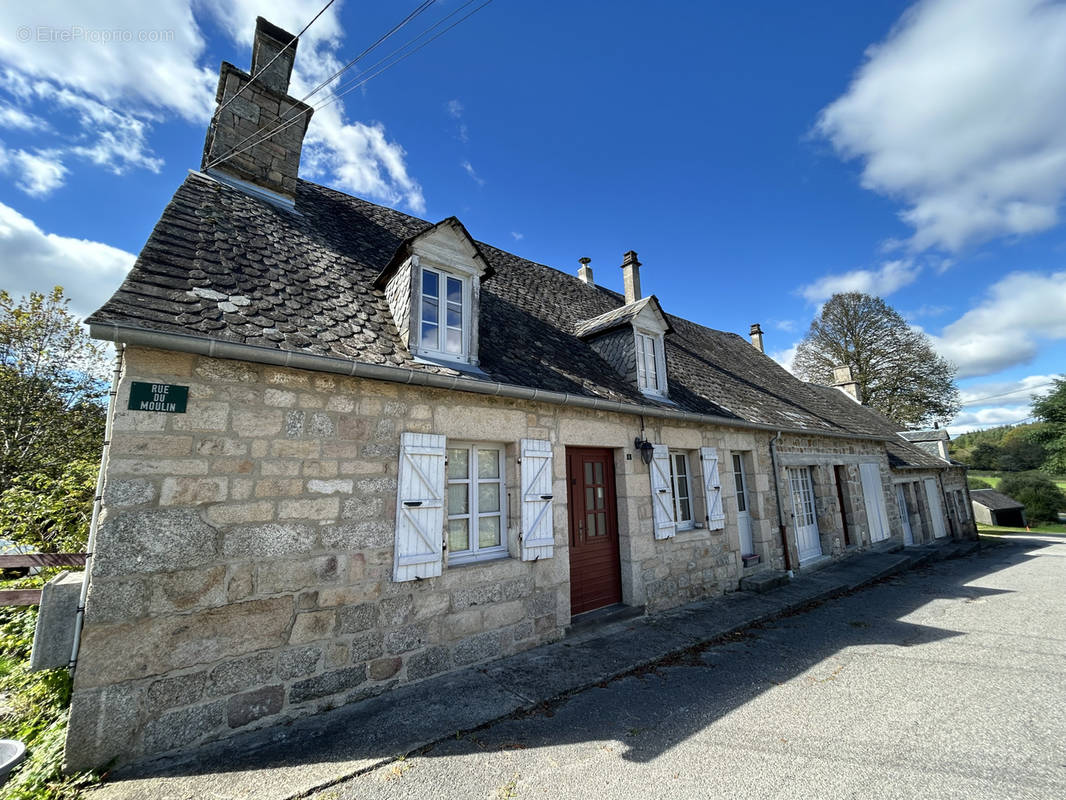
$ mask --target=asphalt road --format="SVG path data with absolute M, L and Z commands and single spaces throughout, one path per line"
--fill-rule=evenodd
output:
M 887 798 L 1066 798 L 1066 540 L 1007 541 L 976 555 L 923 568 L 758 628 L 651 671 L 619 679 L 523 717 L 504 720 L 338 784 L 315 795 L 318 800 L 522 798 Z

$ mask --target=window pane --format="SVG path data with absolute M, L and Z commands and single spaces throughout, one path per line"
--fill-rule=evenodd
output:
M 439 297 L 439 286 L 437 273 L 424 269 L 422 272 L 422 292 L 423 296 L 431 296 L 435 298 Z
M 674 454 L 674 464 L 676 472 L 678 476 L 687 476 L 687 460 L 683 454 Z
M 436 349 L 439 347 L 438 338 L 438 326 L 430 324 L 422 324 L 422 330 L 421 345 L 423 348 Z
M 456 303 L 461 307 L 462 299 L 462 284 L 461 280 L 451 277 L 447 277 L 447 299 L 449 304 Z
M 595 484 L 599 485 L 604 483 L 603 466 L 602 462 L 598 461 L 594 463 L 594 468 L 593 475 Z
M 478 487 L 478 509 L 479 513 L 492 512 L 498 512 L 500 509 L 500 487 L 498 483 L 494 482 L 490 483 L 481 483 Z
M 590 484 L 594 483 L 592 475 L 592 462 L 585 462 L 584 466 L 585 480 L 585 484 Z
M 684 521 L 687 522 L 692 520 L 692 516 L 690 502 L 688 498 L 684 498 L 680 500 L 680 521 Z
M 461 449 L 447 449 L 447 456 L 448 462 L 447 469 L 447 475 L 448 479 L 463 479 L 469 477 L 469 451 L 465 448 Z
M 438 307 L 438 301 L 433 298 L 423 297 L 422 310 L 422 322 L 435 324 L 439 322 Z
M 590 510 L 595 508 L 594 491 L 593 487 L 586 487 L 585 491 L 586 495 L 585 499 L 587 504 L 585 504 L 586 510 Z
M 605 536 L 607 532 L 606 519 L 606 513 L 600 512 L 595 515 L 596 523 L 596 536 Z
M 489 516 L 479 518 L 478 544 L 481 548 L 497 546 L 501 543 L 501 521 L 499 516 Z
M 464 483 L 457 483 L 448 485 L 448 511 L 449 515 L 469 514 L 469 501 L 468 484 Z
M 449 353 L 457 354 L 462 352 L 462 336 L 461 331 L 449 327 L 446 331 L 446 336 L 445 351 Z
M 461 329 L 462 323 L 462 318 L 461 309 L 458 309 L 449 303 L 447 309 L 446 319 L 447 325 L 453 327 Z
M 499 451 L 490 449 L 482 449 L 478 451 L 478 478 L 499 478 Z
M 469 550 L 468 519 L 448 520 L 448 544 L 449 550 L 453 553 Z

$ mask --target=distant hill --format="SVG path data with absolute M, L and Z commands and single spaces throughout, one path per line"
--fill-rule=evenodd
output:
M 1008 425 L 962 434 L 953 438 L 950 443 L 950 456 L 974 469 L 991 470 L 1018 471 L 1039 469 L 1046 456 L 1045 448 L 1037 439 L 1037 434 L 1045 427 L 1043 422 L 1015 425 Z

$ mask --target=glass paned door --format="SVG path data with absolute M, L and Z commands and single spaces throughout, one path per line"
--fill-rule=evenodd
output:
M 789 468 L 788 473 L 798 553 L 801 564 L 822 555 L 816 515 L 812 481 L 809 467 Z
M 754 552 L 746 475 L 744 470 L 743 459 L 741 453 L 733 453 L 732 457 L 738 512 L 738 525 L 741 555 L 752 555 Z

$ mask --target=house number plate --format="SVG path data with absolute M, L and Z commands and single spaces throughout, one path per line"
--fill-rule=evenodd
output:
M 168 413 L 186 413 L 189 387 L 169 384 L 160 384 L 141 382 L 133 382 L 131 386 L 128 406 L 128 410 L 153 411 Z

